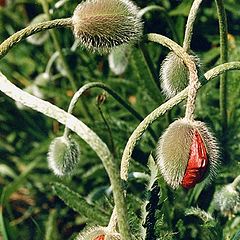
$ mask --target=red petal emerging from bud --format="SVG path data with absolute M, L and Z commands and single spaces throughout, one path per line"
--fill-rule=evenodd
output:
M 190 154 L 188 163 L 185 174 L 182 181 L 181 185 L 185 188 L 188 189 L 192 188 L 198 183 L 202 181 L 207 170 L 207 169 L 209 162 L 206 148 L 201 136 L 197 130 L 195 130 L 194 133 L 193 139 L 190 150 Z
M 104 240 L 106 238 L 104 237 L 106 236 L 103 235 L 99 236 L 93 240 Z

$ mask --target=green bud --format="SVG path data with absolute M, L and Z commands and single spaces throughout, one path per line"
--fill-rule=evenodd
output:
M 103 52 L 108 52 L 114 47 L 120 45 L 124 43 L 128 43 L 137 41 L 141 37 L 142 33 L 143 24 L 138 16 L 138 9 L 131 1 L 127 0 L 87 0 L 80 3 L 75 10 L 72 19 L 73 26 L 75 35 L 82 45 L 88 49 L 102 53 Z
M 164 94 L 169 98 L 173 97 L 174 96 L 181 91 L 187 87 L 189 82 L 189 73 L 187 68 L 182 59 L 173 52 L 170 52 L 166 57 L 163 62 L 160 71 L 160 76 L 161 86 Z M 199 67 L 199 59 L 195 56 L 191 55 L 192 60 L 197 64 L 197 67 Z
M 80 160 L 80 151 L 79 146 L 75 141 L 71 139 L 67 139 L 66 137 L 62 136 L 63 137 L 58 137 L 53 140 L 49 148 L 48 157 L 48 161 L 49 167 L 56 175 L 61 176 L 70 175 L 74 173 L 74 171 L 78 165 Z

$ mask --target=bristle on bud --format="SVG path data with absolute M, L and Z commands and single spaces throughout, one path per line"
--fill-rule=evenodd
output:
M 48 161 L 49 167 L 56 175 L 60 176 L 64 176 L 73 174 L 80 161 L 80 151 L 79 146 L 74 140 L 66 138 L 67 137 L 61 136 L 63 137 L 58 137 L 53 140 L 50 146 L 48 154 Z
M 162 136 L 158 142 L 156 152 L 157 163 L 166 182 L 174 189 L 180 185 L 187 189 L 193 188 L 198 183 L 204 180 L 207 182 L 215 177 L 219 163 L 219 148 L 215 138 L 203 122 L 195 121 L 189 121 L 186 119 L 179 119 L 171 124 Z
M 131 1 L 127 0 L 86 0 L 78 5 L 74 12 L 72 19 L 75 37 L 80 40 L 80 42 L 85 48 L 102 53 L 108 52 L 114 47 L 120 45 L 124 43 L 128 43 L 137 41 L 141 37 L 142 33 L 143 24 L 138 16 L 138 9 Z
M 167 98 L 170 98 L 174 96 L 181 91 L 187 87 L 189 82 L 189 73 L 187 68 L 183 60 L 173 52 L 170 52 L 163 61 L 160 71 L 160 75 L 161 87 L 163 91 Z M 198 68 L 199 68 L 200 65 L 199 60 L 196 56 L 192 55 L 190 55 L 191 59 L 195 62 Z
M 120 235 L 119 233 L 113 232 L 109 229 L 106 227 L 93 227 L 86 230 L 79 234 L 76 240 L 121 240 Z

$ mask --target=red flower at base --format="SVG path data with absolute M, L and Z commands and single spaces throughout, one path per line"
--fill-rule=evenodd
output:
M 99 236 L 93 240 L 104 240 L 106 238 L 104 237 L 106 236 L 103 235 Z
M 194 187 L 195 185 L 203 180 L 205 172 L 207 171 L 208 164 L 209 162 L 205 145 L 203 141 L 201 136 L 197 130 L 195 130 L 192 143 L 190 150 L 190 155 L 186 171 L 181 184 L 184 188 L 189 189 Z

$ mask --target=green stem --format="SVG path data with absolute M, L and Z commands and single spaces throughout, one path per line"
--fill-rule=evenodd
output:
M 239 186 L 240 182 L 240 174 L 239 176 L 235 178 L 235 179 L 231 184 L 234 189 L 235 189 Z
M 115 203 L 118 222 L 119 230 L 122 240 L 131 240 L 130 228 L 128 222 L 126 205 L 122 183 L 119 174 L 118 169 L 115 162 L 114 163 L 113 157 L 105 143 L 89 128 L 82 122 L 70 114 L 61 109 L 54 105 L 46 101 L 42 100 L 23 91 L 10 82 L 4 75 L 0 73 L 0 90 L 8 96 L 16 101 L 18 101 L 24 105 L 44 114 L 45 115 L 56 120 L 60 123 L 65 125 L 82 138 L 96 153 L 102 161 L 110 179 L 111 184 L 113 192 L 114 201 Z
M 194 23 L 196 19 L 199 8 L 202 1 L 203 0 L 195 0 L 193 3 L 191 8 L 189 14 L 186 26 L 185 35 L 183 45 L 184 50 L 187 52 L 191 49 L 190 48 L 193 32 L 193 29 Z
M 128 140 L 127 144 L 126 145 L 122 156 L 121 167 L 121 178 L 125 180 L 127 180 L 128 176 L 128 172 L 129 164 L 131 157 L 133 151 L 137 143 L 141 138 L 142 136 L 149 126 L 161 116 L 178 104 L 184 100 L 188 95 L 188 87 L 182 91 L 178 94 L 163 104 L 148 115 L 138 126 L 134 131 Z M 229 70 L 240 70 L 240 62 L 233 62 L 231 63 L 226 63 L 214 68 L 207 72 L 204 76 L 208 81 L 216 77 L 225 72 Z M 200 85 L 199 84 L 199 88 L 203 85 L 206 84 L 207 81 L 201 81 L 202 85 Z
M 223 152 L 224 158 L 226 155 L 227 133 L 228 132 L 227 128 L 228 128 L 227 106 L 227 73 L 224 73 L 224 74 L 220 76 L 220 97 L 219 99 L 221 120 L 222 130 L 222 140 Z M 216 3 L 219 22 L 220 40 L 221 64 L 222 63 L 226 63 L 228 60 L 228 34 L 227 19 L 225 10 L 223 0 L 215 0 Z
M 54 28 L 61 27 L 72 27 L 72 19 L 70 18 L 65 18 L 61 19 L 57 19 L 36 24 L 31 25 L 17 32 L 10 36 L 10 37 L 0 44 L 0 59 L 4 57 L 9 51 L 14 46 L 21 41 L 34 34 L 42 31 Z
M 56 50 L 59 54 L 60 59 L 66 72 L 66 75 L 69 81 L 74 92 L 78 91 L 77 90 L 77 87 L 75 83 L 74 77 L 66 60 L 62 51 L 61 45 L 57 36 L 57 34 L 55 30 L 53 28 L 50 32 Z M 51 17 L 49 12 L 49 8 L 48 4 L 46 0 L 41 0 L 41 2 L 44 12 L 47 16 L 49 21 L 51 21 Z
M 135 110 L 116 92 L 107 85 L 103 83 L 99 82 L 92 82 L 87 84 L 86 84 L 77 91 L 73 97 L 71 101 L 68 109 L 68 113 L 72 113 L 75 106 L 82 94 L 88 90 L 95 87 L 103 89 L 107 92 L 114 98 L 128 111 L 137 119 L 141 122 L 144 118 Z M 156 135 L 152 129 L 149 129 L 149 133 L 150 132 L 152 137 L 156 140 L 158 139 Z M 66 137 L 69 133 L 69 129 L 66 127 L 65 126 L 64 134 Z

